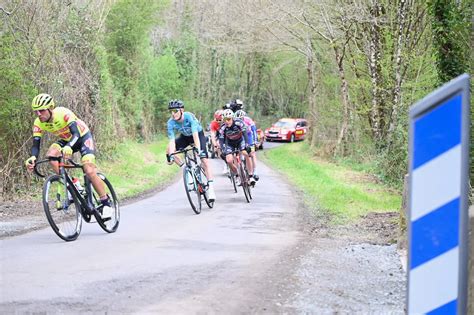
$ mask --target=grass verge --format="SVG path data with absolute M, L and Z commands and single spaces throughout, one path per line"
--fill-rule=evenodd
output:
M 377 184 L 373 177 L 366 173 L 315 158 L 311 153 L 308 145 L 304 142 L 299 142 L 264 151 L 261 158 L 275 169 L 286 175 L 291 184 L 295 185 L 304 192 L 306 204 L 313 210 L 322 211 L 330 215 L 334 223 L 344 223 L 355 220 L 370 212 L 383 212 L 398 211 L 401 204 L 401 196 L 381 184 Z
M 171 181 L 179 170 L 178 166 L 169 166 L 166 162 L 165 152 L 168 142 L 168 138 L 154 142 L 148 143 L 138 143 L 131 141 L 127 141 L 121 144 L 117 147 L 111 160 L 103 160 L 98 162 L 100 170 L 104 172 L 113 185 L 120 199 L 131 197 L 167 183 Z

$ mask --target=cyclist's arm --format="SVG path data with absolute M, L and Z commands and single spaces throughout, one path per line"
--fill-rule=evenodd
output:
M 173 122 L 171 118 L 167 123 L 167 132 L 169 141 L 168 148 L 168 152 L 166 153 L 170 154 L 174 153 L 176 151 L 175 136 Z
M 256 144 L 258 140 L 257 131 L 256 125 L 254 123 L 251 127 L 252 135 L 254 140 L 254 144 Z
M 31 150 L 31 156 L 35 156 L 36 160 L 38 158 L 40 150 L 41 138 L 42 137 L 36 136 L 33 137 L 33 142 Z
M 71 140 L 66 144 L 68 146 L 72 148 L 80 138 L 80 132 L 78 128 L 77 123 L 78 122 L 74 121 L 69 124 L 69 129 L 72 136 Z
M 248 137 L 247 128 L 246 124 L 242 121 L 240 121 L 239 124 L 240 128 L 241 128 L 246 145 L 247 147 L 250 143 Z
M 223 126 L 225 125 L 221 126 L 219 132 L 219 136 L 218 140 L 221 148 L 222 148 L 226 139 L 225 126 Z
M 171 154 L 175 152 L 176 150 L 176 148 L 175 139 L 170 139 L 168 146 L 168 154 Z
M 211 129 L 211 141 L 213 146 L 215 147 L 217 146 L 217 142 L 216 131 Z
M 196 132 L 193 132 L 192 136 L 193 136 L 194 143 L 197 150 L 198 148 L 199 152 L 201 150 L 199 134 L 196 130 Z

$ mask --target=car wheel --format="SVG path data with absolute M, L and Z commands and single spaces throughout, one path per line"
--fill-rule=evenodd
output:
M 290 142 L 293 143 L 295 140 L 295 136 L 293 133 L 290 138 Z

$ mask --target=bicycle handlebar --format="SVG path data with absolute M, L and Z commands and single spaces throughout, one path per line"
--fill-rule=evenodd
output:
M 192 150 L 196 152 L 197 153 L 198 153 L 198 149 L 193 145 L 189 146 L 188 147 L 181 150 L 176 151 L 173 153 L 169 154 L 170 157 L 178 154 L 185 153 Z
M 52 161 L 58 161 L 60 164 L 63 158 L 61 157 L 49 157 L 46 159 L 42 160 L 35 163 L 34 169 L 34 173 L 38 176 L 44 178 L 46 177 L 46 175 L 39 171 L 38 166 L 41 164 Z M 65 167 L 66 168 L 82 168 L 83 166 L 82 164 L 78 163 L 77 163 L 71 159 L 67 159 L 66 162 L 68 164 L 60 165 Z

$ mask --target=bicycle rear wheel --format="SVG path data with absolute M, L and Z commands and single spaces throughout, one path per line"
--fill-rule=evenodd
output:
M 200 214 L 201 212 L 201 195 L 198 189 L 196 179 L 192 171 L 189 167 L 186 166 L 183 171 L 183 178 L 186 194 L 190 204 L 193 210 L 196 214 Z
M 241 186 L 242 186 L 247 203 L 250 203 L 250 197 L 248 183 L 248 178 L 242 163 L 240 163 L 239 168 L 239 174 L 241 182 Z
M 82 219 L 80 211 L 81 207 L 80 205 L 72 195 L 66 191 L 63 179 L 60 175 L 51 175 L 45 182 L 43 188 L 43 206 L 48 221 L 53 230 L 59 237 L 65 241 L 73 241 L 77 239 L 82 229 Z M 72 197 L 68 197 L 69 194 Z M 67 200 L 71 198 L 71 201 Z
M 103 173 L 96 173 L 103 181 L 105 185 L 106 192 L 110 199 L 110 203 L 113 210 L 111 217 L 103 219 L 98 211 L 94 211 L 94 215 L 98 223 L 103 230 L 109 233 L 114 233 L 118 228 L 120 221 L 120 211 L 118 199 L 112 185 Z M 97 209 L 102 206 L 99 194 L 95 190 L 90 181 L 89 181 L 88 185 L 90 185 L 90 190 L 88 190 L 92 192 L 92 200 L 94 208 Z

